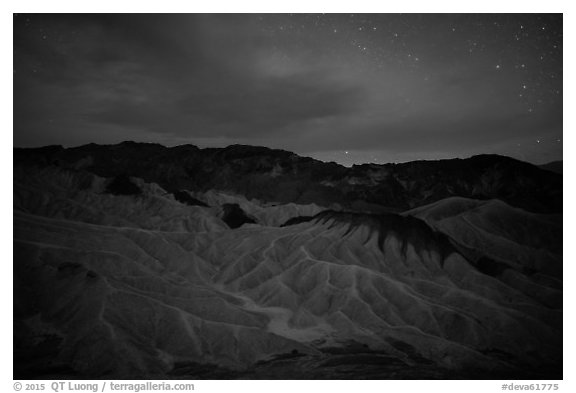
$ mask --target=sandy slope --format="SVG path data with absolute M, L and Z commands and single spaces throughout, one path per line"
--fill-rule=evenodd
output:
M 518 208 L 514 208 L 498 200 L 478 201 L 462 198 L 452 197 L 436 203 L 409 211 L 405 214 L 423 219 L 433 227 L 449 236 L 471 259 L 491 258 L 497 268 L 493 269 L 501 281 L 555 308 L 562 308 L 562 215 L 546 215 L 531 213 Z
M 471 249 L 493 244 L 496 231 L 501 250 L 512 244 L 525 248 L 529 231 L 512 230 L 503 224 L 519 219 L 515 214 L 496 225 L 493 220 L 503 212 L 484 214 L 475 204 L 464 201 L 462 207 L 414 212 L 434 224 L 471 212 L 478 215 L 473 237 L 456 228 L 454 241 L 434 231 L 420 220 L 398 216 L 376 216 L 327 212 L 306 223 L 285 227 L 251 225 L 230 231 L 219 219 L 217 209 L 178 204 L 158 186 L 137 182 L 144 192 L 138 196 L 117 196 L 104 193 L 106 180 L 75 171 L 16 169 L 14 185 L 15 359 L 22 372 L 49 373 L 54 369 L 92 375 L 141 376 L 164 375 L 181 362 L 213 363 L 240 369 L 273 355 L 292 352 L 311 353 L 352 340 L 411 364 L 416 353 L 442 367 L 502 368 L 509 364 L 532 366 L 556 364 L 561 356 L 561 310 L 553 300 L 559 279 L 526 250 L 532 275 L 517 267 L 524 261 L 503 259 L 509 268 L 496 276 L 479 271 L 476 260 L 458 250 L 458 241 Z M 253 215 L 268 208 L 241 201 Z M 269 216 L 271 225 L 287 217 L 284 213 Z M 541 295 L 534 296 L 528 289 L 541 287 Z M 510 277 L 517 277 L 521 285 L 510 285 Z M 528 246 L 540 250 L 535 239 Z M 223 201 L 216 195 L 209 204 Z M 315 208 L 296 207 L 296 212 Z

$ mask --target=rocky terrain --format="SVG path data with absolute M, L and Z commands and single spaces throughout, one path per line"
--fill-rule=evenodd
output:
M 116 145 L 88 145 L 67 149 L 57 146 L 34 149 L 14 149 L 14 163 L 34 163 L 88 171 L 101 177 L 133 176 L 158 185 L 170 193 L 181 190 L 200 191 L 218 190 L 245 196 L 247 200 L 256 199 L 266 202 L 308 204 L 312 203 L 325 207 L 339 206 L 357 211 L 376 212 L 398 212 L 424 205 L 452 196 L 459 196 L 481 200 L 499 199 L 513 206 L 537 213 L 560 213 L 562 209 L 562 176 L 511 158 L 493 155 L 474 156 L 470 158 L 433 161 L 418 161 L 400 164 L 377 165 L 373 164 L 357 165 L 349 168 L 333 163 L 326 163 L 285 151 L 251 146 L 235 145 L 224 148 L 200 149 L 190 144 L 169 148 L 156 144 L 126 142 Z
M 501 156 L 479 156 L 468 159 L 345 167 L 298 156 L 289 152 L 237 145 L 222 149 L 199 149 L 191 145 L 172 148 L 149 144 L 124 143 L 112 146 L 88 145 L 76 148 L 14 149 L 14 378 L 84 377 L 97 378 L 269 378 L 423 379 L 446 378 L 562 378 L 562 177 L 529 164 Z

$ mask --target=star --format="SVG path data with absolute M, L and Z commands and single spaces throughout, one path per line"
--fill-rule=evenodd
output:
M 345 89 L 337 96 L 331 92 L 341 92 L 339 87 L 324 86 L 324 81 L 312 81 L 327 91 L 329 109 L 340 108 L 341 102 L 353 102 L 353 91 L 366 100 L 366 127 L 370 129 L 388 121 L 376 108 L 390 100 L 390 115 L 411 125 L 425 119 L 433 108 L 426 103 L 439 99 L 435 92 L 461 77 L 468 83 L 454 83 L 453 92 L 444 104 L 453 112 L 465 108 L 472 119 L 476 115 L 521 122 L 531 119 L 536 111 L 535 117 L 542 118 L 543 128 L 559 135 L 560 120 L 554 117 L 560 112 L 558 106 L 562 101 L 562 63 L 563 41 L 561 16 L 531 14 L 517 15 L 475 15 L 432 18 L 399 15 L 339 14 L 286 15 L 253 15 L 239 33 L 247 33 L 237 39 L 251 40 L 252 29 L 265 38 L 258 45 L 246 44 L 246 48 L 228 43 L 233 51 L 255 50 L 256 56 L 246 56 L 242 61 L 248 67 L 253 60 L 275 72 L 295 73 L 300 69 L 326 73 L 326 80 L 336 80 L 333 84 L 354 86 L 350 93 Z M 53 61 L 51 54 L 68 55 L 57 58 L 72 64 L 82 64 L 70 55 L 74 49 L 82 56 L 86 55 L 79 47 L 101 38 L 95 51 L 106 45 L 104 39 L 115 37 L 115 30 L 96 38 L 80 23 L 63 24 L 62 30 L 42 21 L 48 17 L 32 16 L 33 23 L 27 27 L 28 20 L 21 16 L 18 34 L 28 37 L 32 48 L 44 46 L 34 58 L 27 54 L 28 45 L 19 50 L 14 77 L 18 84 L 26 77 L 40 86 L 47 75 L 63 73 Z M 340 151 L 337 146 L 332 147 L 335 157 L 350 161 L 362 159 L 363 149 L 351 144 L 354 151 Z M 299 56 L 298 61 L 290 62 L 282 55 L 287 50 L 294 58 L 300 50 L 305 54 L 318 54 L 318 59 L 307 59 L 305 55 Z M 530 124 L 522 130 L 527 141 L 540 124 Z M 148 45 L 142 45 L 142 54 L 134 48 L 129 57 L 144 57 Z M 111 42 L 114 51 L 121 54 L 126 46 L 121 42 Z M 201 78 L 191 73 L 185 83 L 190 84 Z M 484 102 L 494 106 L 494 111 L 481 111 Z M 286 111 L 287 115 L 306 115 L 298 109 Z M 550 142 L 556 140 L 553 134 L 539 134 Z M 137 91 L 155 87 L 134 88 L 133 101 L 137 101 Z M 414 118 L 405 118 L 406 108 L 413 110 Z M 65 69 L 83 74 L 82 66 Z M 210 33 L 212 26 L 208 17 L 205 29 Z M 323 103 L 319 103 L 319 116 L 324 116 Z M 448 114 L 441 113 L 438 122 L 444 122 Z M 415 101 L 409 103 L 405 96 L 415 96 Z M 343 113 L 354 120 L 360 115 Z M 348 159 L 341 157 L 342 153 L 355 156 Z M 208 90 L 208 83 L 201 82 L 202 88 Z M 155 73 L 157 68 L 149 67 L 149 73 Z M 188 59 L 177 58 L 178 62 L 186 63 Z M 304 82 L 310 76 L 302 74 L 301 78 Z M 298 93 L 296 89 L 289 89 L 289 94 Z M 383 86 L 392 85 L 392 93 Z M 499 97 L 497 102 L 491 102 L 491 97 Z M 85 37 L 87 42 L 76 42 Z M 331 129 L 326 119 L 326 130 Z M 505 145 L 516 146 L 514 142 Z

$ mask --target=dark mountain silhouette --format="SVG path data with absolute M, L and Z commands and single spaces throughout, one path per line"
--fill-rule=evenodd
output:
M 553 172 L 560 174 L 564 173 L 563 172 L 563 161 L 554 161 L 546 164 L 540 165 L 539 164 L 539 168 Z
M 14 149 L 14 161 L 83 169 L 105 178 L 127 174 L 158 184 L 169 192 L 184 190 L 196 191 L 219 190 L 236 193 L 264 201 L 305 204 L 313 203 L 326 207 L 336 205 L 356 211 L 377 212 L 402 211 L 434 202 L 452 196 L 458 196 L 477 199 L 497 199 L 529 211 L 544 213 L 558 213 L 562 211 L 562 177 L 533 165 L 507 157 L 495 155 L 482 155 L 469 158 L 379 165 L 372 164 L 356 165 L 350 168 L 333 163 L 327 163 L 285 151 L 252 146 L 236 145 L 220 148 L 200 149 L 189 144 L 170 148 L 157 144 L 125 142 L 115 145 L 101 145 L 91 144 L 73 148 L 51 147 L 32 149 Z

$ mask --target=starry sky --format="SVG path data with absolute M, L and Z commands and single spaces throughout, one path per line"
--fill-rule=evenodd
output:
M 556 14 L 120 14 L 42 15 L 14 14 L 14 146 L 22 147 L 53 145 L 74 146 L 93 142 L 109 144 L 129 140 L 160 143 L 169 146 L 191 143 L 203 147 L 219 147 L 237 143 L 280 148 L 327 161 L 335 161 L 346 165 L 368 162 L 379 163 L 461 157 L 485 153 L 501 154 L 538 164 L 562 159 L 562 58 L 563 54 L 562 15 Z

